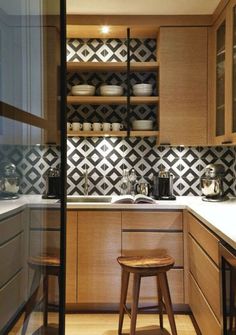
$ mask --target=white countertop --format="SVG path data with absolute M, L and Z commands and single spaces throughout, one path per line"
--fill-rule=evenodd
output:
M 164 209 L 168 210 L 175 209 L 187 209 L 198 218 L 209 228 L 221 238 L 235 249 L 236 249 L 236 198 L 234 198 L 224 202 L 212 203 L 202 201 L 201 197 L 187 196 L 179 197 L 174 201 L 157 201 L 153 204 L 121 204 L 99 203 L 83 203 L 85 204 L 71 203 L 67 203 L 67 209 L 84 209 L 96 210 L 100 209 L 113 210 L 153 210 Z M 0 219 L 4 219 L 5 217 L 13 214 L 27 207 L 42 207 L 59 208 L 60 205 L 57 200 L 42 199 L 41 195 L 25 195 L 16 200 L 0 201 Z

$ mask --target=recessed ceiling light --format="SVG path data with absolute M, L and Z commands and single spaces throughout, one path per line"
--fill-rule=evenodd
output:
M 110 30 L 110 27 L 108 26 L 102 26 L 101 28 L 101 32 L 104 34 L 108 34 Z

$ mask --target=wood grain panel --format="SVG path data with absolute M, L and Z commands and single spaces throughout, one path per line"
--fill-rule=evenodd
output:
M 188 230 L 190 234 L 194 237 L 199 244 L 206 252 L 217 265 L 219 266 L 219 239 L 214 235 L 205 227 L 201 223 L 198 219 L 195 218 L 192 214 L 188 213 Z
M 0 245 L 4 243 L 6 241 L 10 239 L 21 232 L 23 229 L 23 212 L 21 212 L 17 214 L 5 219 L 1 221 L 0 222 Z
M 21 233 L 11 240 L 0 247 L 0 262 L 1 266 L 0 287 L 1 287 L 17 273 L 24 265 L 23 239 L 23 233 Z
M 221 303 L 220 299 L 221 295 L 220 288 L 220 271 L 207 255 L 204 252 L 200 246 L 195 242 L 193 238 L 189 234 L 188 244 L 189 256 L 190 254 L 189 261 L 189 268 L 191 273 L 195 279 L 209 304 L 213 310 L 219 321 L 221 316 Z
M 160 66 L 160 143 L 169 143 L 172 145 L 207 145 L 207 47 L 207 28 L 186 27 L 184 28 L 176 27 L 160 28 L 159 56 Z
M 46 209 L 42 210 L 38 209 L 31 209 L 30 212 L 30 227 L 33 228 L 47 228 L 51 229 L 51 228 L 60 230 L 60 210 L 58 209 Z
M 171 297 L 173 304 L 184 304 L 184 292 L 183 269 L 171 269 L 167 274 Z M 141 285 L 139 302 L 139 306 L 146 306 L 157 305 L 158 303 L 157 296 L 158 298 L 157 292 L 156 277 L 145 277 L 141 279 Z M 127 299 L 128 302 L 131 302 L 133 280 L 133 276 L 131 274 Z
M 95 303 L 99 304 L 114 303 L 118 303 L 120 294 L 120 267 L 115 259 L 121 255 L 121 213 L 114 211 L 80 211 L 78 214 L 78 294 L 77 298 L 79 303 L 83 304 L 84 303 L 90 304 Z
M 78 231 L 77 222 L 77 211 L 67 211 L 67 215 L 66 248 L 66 303 L 76 303 L 77 299 L 77 261 L 78 263 L 77 246 L 78 242 L 77 238 L 78 234 L 77 229 Z
M 182 211 L 175 211 L 171 212 L 171 211 L 166 212 L 162 211 L 146 212 L 148 211 L 122 211 L 122 229 L 157 229 L 178 230 L 182 230 Z
M 183 266 L 183 233 L 143 232 L 122 232 L 122 255 L 127 256 L 159 256 L 167 254 L 175 259 L 175 266 Z
M 59 256 L 60 246 L 60 232 L 58 231 L 31 231 L 30 234 L 30 242 L 29 240 L 30 246 L 30 254 L 31 256 L 35 256 L 43 253 L 47 253 L 57 255 Z
M 214 314 L 202 293 L 194 279 L 190 273 L 189 276 L 189 292 L 190 306 L 191 308 L 198 325 L 201 331 L 202 335 L 207 335 L 212 334 L 217 335 L 221 335 L 222 333 L 220 324 Z

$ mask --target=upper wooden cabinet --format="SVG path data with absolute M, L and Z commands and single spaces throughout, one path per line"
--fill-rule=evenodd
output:
M 210 144 L 227 144 L 236 143 L 236 0 L 232 0 L 228 6 L 218 19 L 210 31 L 209 50 L 209 77 L 213 79 L 209 81 L 209 101 L 210 105 L 209 132 L 210 136 L 209 141 Z
M 206 27 L 164 27 L 160 29 L 159 51 L 160 73 L 159 85 L 160 87 L 160 113 L 159 117 L 160 131 L 160 144 L 183 145 L 207 145 L 207 112 L 208 108 L 207 101 L 207 38 L 208 32 Z

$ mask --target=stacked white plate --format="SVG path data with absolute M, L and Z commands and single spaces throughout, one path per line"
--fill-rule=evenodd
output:
M 89 85 L 73 85 L 71 91 L 72 95 L 77 96 L 91 96 L 95 94 L 95 86 Z
M 132 121 L 132 129 L 135 130 L 152 130 L 153 128 L 153 121 L 151 120 L 136 120 Z
M 133 85 L 133 94 L 136 96 L 150 96 L 152 93 L 152 85 L 150 84 L 137 84 Z
M 123 94 L 123 87 L 118 85 L 102 85 L 100 88 L 100 94 L 103 96 L 122 96 Z

